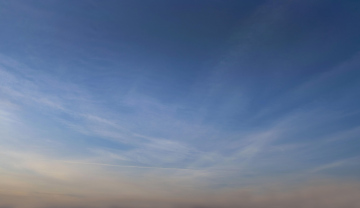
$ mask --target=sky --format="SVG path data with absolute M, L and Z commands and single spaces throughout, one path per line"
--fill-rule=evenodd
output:
M 360 35 L 360 1 L 352 0 L 255 0 L 249 1 L 227 0 L 106 0 L 102 1 L 88 0 L 0 0 L 0 208 L 149 208 L 156 207 L 191 208 L 236 207 L 353 208 L 360 207 Z

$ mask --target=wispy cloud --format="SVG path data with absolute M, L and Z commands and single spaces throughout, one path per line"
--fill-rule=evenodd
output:
M 288 137 L 292 137 L 304 129 L 321 124 L 324 120 L 337 119 L 344 115 L 340 112 L 333 112 L 327 108 L 320 109 L 316 105 L 305 110 L 301 109 L 291 111 L 285 115 L 279 116 L 266 126 L 253 130 L 243 130 L 230 133 L 219 129 L 214 128 L 213 124 L 204 124 L 196 120 L 186 120 L 177 117 L 176 112 L 182 106 L 172 105 L 165 105 L 155 99 L 133 92 L 126 95 L 121 102 L 135 110 L 135 114 L 115 116 L 116 112 L 111 111 L 91 100 L 91 94 L 77 85 L 54 79 L 49 75 L 41 74 L 24 66 L 9 58 L 2 57 L 2 66 L 1 70 L 3 83 L 1 87 L 4 99 L 3 103 L 11 103 L 15 106 L 24 107 L 30 106 L 34 109 L 38 109 L 40 114 L 44 113 L 50 118 L 71 129 L 86 136 L 107 140 L 131 146 L 122 150 L 109 150 L 108 146 L 97 146 L 93 152 L 93 147 L 83 148 L 90 150 L 92 160 L 86 162 L 89 163 L 109 164 L 138 167 L 149 167 L 189 169 L 207 168 L 220 169 L 251 169 L 256 166 L 258 160 L 262 158 L 267 157 L 277 163 L 281 163 L 281 158 L 286 159 L 291 158 L 293 154 L 286 156 L 281 156 L 290 151 L 284 149 L 274 153 L 274 143 L 280 143 Z M 311 85 L 315 85 L 337 78 L 332 75 L 322 75 L 329 78 L 315 78 Z M 212 147 L 205 148 L 201 146 L 208 139 L 212 137 L 217 145 Z M 290 92 L 297 94 L 308 86 L 308 82 Z M 259 115 L 252 118 L 254 120 L 261 120 L 265 114 L 260 111 Z M 24 112 L 13 112 L 15 117 L 20 118 Z M 303 144 L 298 144 L 304 148 L 309 147 Z M 199 110 L 199 116 L 205 116 Z M 53 92 L 57 92 L 56 98 Z M 346 134 L 343 130 L 340 134 Z M 16 69 L 11 71 L 10 68 Z

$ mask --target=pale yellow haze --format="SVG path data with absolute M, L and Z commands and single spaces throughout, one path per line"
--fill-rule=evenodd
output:
M 130 171 L 128 167 L 112 169 L 105 165 L 87 163 L 86 161 L 60 161 L 45 159 L 38 155 L 34 154 L 3 151 L 0 161 L 2 167 L 6 167 L 6 170 L 0 169 L 0 208 L 40 208 L 83 207 L 104 208 L 128 207 L 132 208 L 173 207 L 180 207 L 184 208 L 191 207 L 240 207 L 263 208 L 275 207 L 310 208 L 360 208 L 360 184 L 347 181 L 327 181 L 290 185 L 285 186 L 280 183 L 267 183 L 261 186 L 246 186 L 239 188 L 220 188 L 208 189 L 199 179 L 209 177 L 207 171 L 195 170 L 148 169 L 133 176 L 134 171 Z

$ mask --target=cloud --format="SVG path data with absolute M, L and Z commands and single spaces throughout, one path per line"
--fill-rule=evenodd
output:
M 352 166 L 356 167 L 358 164 L 359 159 L 360 161 L 360 157 L 352 157 L 354 158 L 349 158 L 336 161 L 327 164 L 321 165 L 319 166 L 310 170 L 310 172 L 314 173 L 319 172 L 330 169 L 339 169 L 339 167 L 343 168 L 347 166 Z
M 45 73 L 30 69 L 5 56 L 1 56 L 0 62 L 4 65 L 0 69 L 1 76 L 0 79 L 3 83 L 0 87 L 4 101 L 1 103 L 9 103 L 13 102 L 20 106 L 29 107 L 38 113 L 35 117 L 40 117 L 45 115 L 47 120 L 52 121 L 59 121 L 66 126 L 71 128 L 87 136 L 94 136 L 120 143 L 132 146 L 135 150 L 131 152 L 127 152 L 127 156 L 140 158 L 141 151 L 142 162 L 150 164 L 154 161 L 172 162 L 182 159 L 189 152 L 189 148 L 184 142 L 176 141 L 167 135 L 168 139 L 164 137 L 158 138 L 146 135 L 145 131 L 134 130 L 134 124 L 138 125 L 142 128 L 147 126 L 144 121 L 152 123 L 151 127 L 158 130 L 160 126 L 178 122 L 167 115 L 169 112 L 174 110 L 142 96 L 138 97 L 132 95 L 124 100 L 123 104 L 134 108 L 141 115 L 135 115 L 123 118 L 115 116 L 109 116 L 117 113 L 109 111 L 103 106 L 94 104 L 90 98 L 89 93 L 85 90 L 74 84 L 55 79 Z M 24 112 L 16 112 L 16 116 L 21 118 Z M 10 119 L 7 112 L 4 111 L 3 116 Z M 31 127 L 31 123 L 25 123 Z M 184 123 L 181 124 L 184 128 Z

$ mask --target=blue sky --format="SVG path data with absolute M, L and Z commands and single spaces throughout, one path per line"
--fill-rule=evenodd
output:
M 240 190 L 281 183 L 285 186 L 314 180 L 347 181 L 358 184 L 360 172 L 360 31 L 360 1 L 307 1 L 168 1 L 162 0 L 142 1 L 28 1 L 0 1 L 0 163 L 1 193 L 14 194 L 25 193 L 36 198 L 39 193 L 66 196 L 142 196 L 150 191 L 156 196 L 169 197 L 189 193 L 201 194 L 226 190 Z

